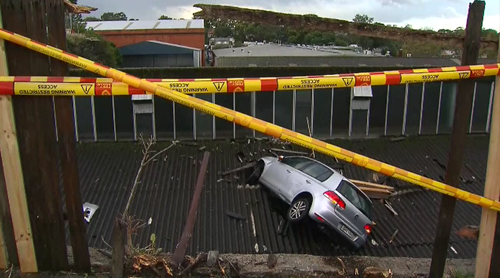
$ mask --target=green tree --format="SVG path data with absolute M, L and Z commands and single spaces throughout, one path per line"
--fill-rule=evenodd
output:
M 106 21 L 127 21 L 127 16 L 122 12 L 115 13 L 111 12 L 106 12 L 101 15 L 101 20 Z
M 67 35 L 67 48 L 70 53 L 84 57 L 110 67 L 116 67 L 121 66 L 122 58 L 118 48 L 112 43 L 103 39 L 103 38 L 91 30 L 86 30 L 85 32 L 77 34 L 71 34 Z
M 364 14 L 356 14 L 353 20 L 353 22 L 358 23 L 360 23 L 373 24 L 374 20 L 374 18 Z
M 165 15 L 161 15 L 158 19 L 159 20 L 171 20 L 174 18 Z
M 95 17 L 91 16 L 83 18 L 84 21 L 89 22 L 98 21 L 102 21 L 102 19 L 100 18 Z

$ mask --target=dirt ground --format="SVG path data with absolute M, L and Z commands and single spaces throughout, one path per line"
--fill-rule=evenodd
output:
M 189 270 L 183 273 L 182 277 L 346 277 L 355 277 L 378 278 L 399 277 L 404 278 L 427 277 L 431 259 L 399 258 L 359 257 L 327 257 L 306 255 L 286 254 L 219 254 L 215 264 L 211 267 L 207 266 L 207 254 L 204 254 L 198 262 Z M 79 274 L 71 272 L 45 273 L 26 275 L 22 277 L 110 277 L 109 266 L 110 261 L 109 252 L 104 252 L 91 248 L 92 274 Z M 462 260 L 454 259 L 448 261 L 445 273 L 445 277 L 453 278 L 457 277 L 468 277 L 474 272 L 475 260 Z M 152 272 L 144 267 L 139 274 L 132 272 L 130 267 L 126 277 L 152 277 L 156 276 L 163 277 L 169 276 L 165 271 L 161 273 L 157 271 Z M 20 273 L 15 269 L 0 273 L 0 277 L 21 277 Z M 178 276 L 182 269 L 172 269 L 173 275 Z M 71 248 L 69 252 L 70 263 L 72 263 Z M 186 260 L 185 267 L 194 260 Z M 166 258 L 170 257 L 167 253 Z

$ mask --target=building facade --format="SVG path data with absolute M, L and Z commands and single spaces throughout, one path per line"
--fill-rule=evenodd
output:
M 127 68 L 142 67 L 152 68 L 159 67 L 200 67 L 202 64 L 202 50 L 196 48 L 156 41 L 144 41 L 139 43 L 123 46 L 119 48 L 123 59 L 122 66 Z

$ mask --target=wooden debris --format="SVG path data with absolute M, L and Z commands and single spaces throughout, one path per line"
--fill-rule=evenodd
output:
M 345 264 L 341 258 L 337 257 L 337 258 L 340 263 L 342 267 L 342 271 L 341 275 L 343 275 L 347 272 L 347 268 Z
M 200 262 L 203 255 L 201 252 L 200 254 L 198 254 L 194 261 L 193 261 L 183 270 L 178 274 L 178 276 L 182 276 L 188 272 L 191 269 L 195 266 Z
M 270 151 L 286 153 L 291 154 L 301 155 L 308 156 L 310 155 L 306 152 L 296 151 L 295 151 L 283 149 L 273 148 L 271 148 Z
M 235 213 L 235 212 L 230 211 L 226 211 L 227 216 L 228 216 L 235 219 L 240 220 L 244 220 L 247 218 L 243 216 L 243 215 Z
M 394 187 L 383 185 L 376 183 L 369 182 L 357 180 L 353 180 L 351 179 L 350 181 L 359 187 L 362 186 L 366 188 L 372 187 L 373 188 L 384 189 L 388 191 L 393 192 L 394 191 Z
M 63 0 L 64 3 L 68 12 L 74 14 L 89 14 L 94 11 L 97 11 L 98 9 L 93 7 L 87 6 L 78 5 L 74 4 L 67 0 Z
M 477 226 L 467 225 L 463 227 L 458 231 L 457 232 L 458 235 L 464 238 L 466 238 L 470 240 L 477 240 L 479 235 L 479 227 Z
M 398 229 L 396 229 L 392 235 L 389 242 L 391 245 L 392 243 L 396 237 L 398 233 Z
M 398 214 L 394 209 L 389 201 L 385 200 L 384 199 L 384 204 L 386 208 L 387 208 L 396 216 L 398 216 Z
M 133 261 L 133 268 L 134 272 L 139 273 L 143 271 L 144 269 L 148 269 L 154 272 L 159 276 L 161 276 L 159 269 L 163 269 L 169 276 L 173 276 L 172 270 L 169 266 L 169 264 L 165 258 L 144 254 L 140 254 L 142 255 L 134 256 Z
M 223 176 L 233 173 L 238 172 L 252 167 L 256 164 L 254 163 L 250 163 L 241 167 L 236 168 L 231 170 L 226 171 L 221 173 L 220 175 Z
M 389 278 L 394 276 L 392 276 L 392 272 L 390 269 L 388 270 L 382 268 L 376 267 L 368 267 L 364 269 L 363 274 L 363 278 Z

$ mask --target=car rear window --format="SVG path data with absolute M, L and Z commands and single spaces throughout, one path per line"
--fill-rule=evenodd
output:
M 303 170 L 301 170 L 305 173 L 318 180 L 322 182 L 328 179 L 333 173 L 333 171 L 326 167 L 321 164 L 315 162 Z
M 357 208 L 364 214 L 371 219 L 372 206 L 370 201 L 365 195 L 361 193 L 359 189 L 352 184 L 345 180 L 342 180 L 337 190 Z
M 302 170 L 301 171 L 305 168 L 314 163 L 315 162 L 311 160 L 303 157 L 286 157 L 282 159 L 282 162 L 298 170 Z

